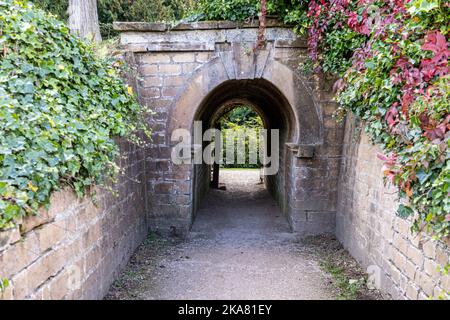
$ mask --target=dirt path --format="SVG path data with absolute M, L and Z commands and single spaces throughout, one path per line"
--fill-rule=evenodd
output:
M 322 271 L 306 246 L 295 239 L 294 235 L 290 233 L 288 223 L 273 200 L 259 180 L 259 170 L 221 170 L 221 182 L 226 185 L 227 190 L 211 190 L 202 204 L 189 237 L 186 241 L 167 239 L 150 238 L 138 250 L 120 279 L 112 287 L 106 299 L 334 299 L 335 296 L 330 288 L 329 276 Z

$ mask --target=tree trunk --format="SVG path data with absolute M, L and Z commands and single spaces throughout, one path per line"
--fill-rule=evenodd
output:
M 266 18 L 267 12 L 266 4 L 266 0 L 261 0 L 261 12 L 259 18 L 259 26 L 257 42 L 255 46 L 254 51 L 258 49 L 262 49 L 264 47 L 265 41 Z
M 69 26 L 71 33 L 75 34 L 82 38 L 87 38 L 93 41 L 100 42 L 101 40 L 97 9 L 97 0 L 69 0 Z

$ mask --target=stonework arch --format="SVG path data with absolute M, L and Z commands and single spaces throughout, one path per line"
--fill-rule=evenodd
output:
M 201 22 L 193 24 L 183 24 L 173 27 L 163 24 L 131 23 L 119 23 L 115 26 L 121 33 L 121 44 L 134 61 L 139 74 L 137 92 L 142 105 L 150 107 L 154 112 L 148 116 L 148 124 L 153 132 L 152 140 L 148 142 L 146 150 L 146 186 L 149 223 L 155 230 L 183 235 L 187 232 L 194 219 L 199 200 L 208 190 L 208 176 L 202 177 L 197 174 L 198 170 L 192 164 L 174 165 L 170 156 L 175 142 L 171 142 L 171 134 L 176 129 L 186 129 L 192 131 L 194 120 L 211 121 L 215 112 L 223 105 L 235 101 L 247 101 L 258 109 L 265 118 L 265 127 L 280 129 L 280 171 L 275 175 L 266 177 L 267 186 L 285 213 L 293 231 L 303 235 L 333 233 L 337 196 L 337 187 L 343 128 L 332 119 L 332 114 L 336 107 L 328 82 L 320 77 L 302 77 L 298 67 L 307 54 L 306 42 L 295 35 L 289 27 L 269 19 L 265 34 L 266 42 L 262 49 L 254 50 L 258 32 L 257 25 L 225 22 Z
M 292 127 L 295 131 L 291 142 L 300 145 L 317 145 L 323 143 L 323 122 L 319 108 L 312 95 L 310 89 L 304 84 L 304 80 L 287 66 L 275 60 L 270 61 L 262 67 L 255 63 L 249 64 L 243 72 L 249 76 L 247 78 L 237 77 L 235 73 L 228 71 L 239 68 L 237 60 L 230 60 L 227 64 L 220 55 L 198 68 L 187 82 L 180 94 L 175 98 L 169 119 L 168 128 L 169 132 L 180 128 L 191 129 L 194 120 L 210 94 L 218 90 L 221 85 L 233 80 L 246 81 L 263 80 L 273 87 L 274 94 L 280 95 L 280 99 L 286 100 L 286 104 L 290 109 L 291 114 L 294 119 Z M 258 70 L 260 67 L 263 71 L 261 75 L 251 74 L 249 70 Z

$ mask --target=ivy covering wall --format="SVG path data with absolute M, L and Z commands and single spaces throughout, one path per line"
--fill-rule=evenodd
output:
M 338 80 L 335 85 L 341 107 L 339 117 L 349 110 L 364 120 L 366 130 L 373 141 L 381 146 L 384 152 L 378 156 L 385 162 L 384 173 L 387 180 L 397 186 L 404 203 L 398 208 L 398 215 L 415 217 L 414 230 L 424 230 L 438 237 L 448 236 L 450 229 L 450 187 L 449 141 L 450 121 L 448 60 L 449 56 L 448 43 L 450 5 L 446 0 L 387 0 L 383 1 L 367 0 L 267 0 L 267 14 L 275 14 L 294 27 L 297 32 L 307 36 L 311 63 L 305 66 L 309 71 L 332 73 Z M 15 97 L 24 95 L 27 101 L 42 100 L 41 95 L 35 96 L 36 85 L 41 86 L 44 82 L 29 81 L 22 83 L 20 75 L 34 72 L 24 67 L 19 68 L 11 62 L 17 53 L 7 48 L 19 44 L 31 52 L 18 59 L 27 59 L 25 66 L 40 63 L 56 75 L 57 79 L 46 85 L 59 87 L 52 82 L 64 80 L 73 85 L 72 77 L 80 77 L 84 75 L 71 73 L 57 61 L 72 58 L 71 72 L 84 62 L 95 72 L 113 72 L 97 62 L 89 62 L 85 55 L 92 56 L 92 50 L 84 44 L 74 42 L 67 34 L 65 27 L 52 18 L 37 22 L 45 13 L 33 10 L 42 15 L 29 20 L 29 16 L 14 20 L 8 15 L 2 14 L 2 24 L 13 25 L 15 29 L 2 28 L 2 42 L 7 49 L 2 61 L 2 75 L 18 77 L 11 90 Z M 243 20 L 256 18 L 260 9 L 260 0 L 220 0 L 185 2 L 183 6 L 175 1 L 152 1 L 153 9 L 149 9 L 148 0 L 122 1 L 99 1 L 99 15 L 101 21 L 124 20 L 161 20 L 182 18 L 210 20 Z M 36 53 L 45 45 L 49 52 L 60 52 L 59 39 L 48 41 L 40 34 L 28 31 L 38 27 L 60 32 L 70 45 L 81 48 L 79 61 L 70 56 L 49 56 L 47 61 L 55 61 L 54 65 L 33 61 L 43 58 Z M 64 1 L 34 0 L 42 6 L 50 6 L 64 15 Z M 4 166 L 10 168 L 9 158 L 2 154 Z M 16 214 L 16 204 L 7 211 L 12 215 Z M 32 27 L 23 27 L 18 21 L 23 20 Z M 105 85 L 91 80 L 87 85 Z M 21 188 L 30 181 L 21 178 Z M 124 88 L 116 82 L 111 88 Z M 13 2 L 23 10 L 27 6 Z M 42 190 L 52 190 L 51 183 Z M 31 182 L 27 189 L 34 189 L 35 185 Z M 121 106 L 129 104 L 119 99 Z M 11 0 L 2 2 L 4 8 Z M 32 75 L 38 79 L 43 75 Z
M 48 204 L 51 193 L 65 186 L 71 186 L 80 196 L 90 187 L 115 178 L 118 170 L 115 163 L 119 148 L 114 141 L 114 137 L 127 137 L 138 143 L 137 137 L 132 133 L 142 128 L 135 124 L 142 123 L 140 107 L 134 99 L 132 89 L 123 82 L 119 74 L 121 63 L 111 59 L 99 57 L 90 45 L 69 34 L 67 26 L 45 12 L 19 0 L 1 0 L 0 6 L 0 230 L 13 226 L 15 221 L 26 215 L 36 214 L 39 208 Z

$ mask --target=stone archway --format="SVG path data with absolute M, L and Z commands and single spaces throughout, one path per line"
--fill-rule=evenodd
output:
M 169 157 L 176 142 L 171 141 L 171 133 L 177 129 L 186 129 L 192 132 L 194 120 L 209 121 L 218 107 L 234 100 L 244 99 L 261 109 L 270 127 L 284 129 L 280 154 L 280 174 L 271 182 L 272 192 L 289 220 L 292 230 L 303 235 L 333 232 L 336 201 L 339 160 L 341 144 L 342 128 L 329 121 L 330 111 L 336 106 L 330 101 L 332 95 L 319 87 L 323 83 L 303 78 L 297 68 L 306 50 L 304 41 L 296 37 L 288 27 L 271 20 L 266 31 L 266 47 L 256 51 L 252 49 L 257 37 L 257 26 L 250 24 L 239 25 L 227 22 L 206 22 L 180 25 L 172 29 L 164 24 L 120 23 L 115 26 L 121 31 L 121 44 L 133 56 L 141 77 L 138 91 L 142 104 L 151 107 L 157 112 L 149 117 L 149 124 L 154 132 L 153 140 L 148 143 L 146 167 L 147 172 L 148 216 L 153 226 L 160 231 L 184 234 L 189 230 L 199 200 L 207 187 L 207 183 L 199 184 L 199 176 L 194 173 L 193 165 L 174 165 Z

